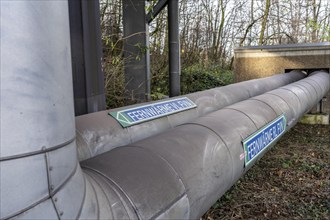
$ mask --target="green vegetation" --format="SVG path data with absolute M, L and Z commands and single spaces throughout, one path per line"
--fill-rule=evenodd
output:
M 219 64 L 210 64 L 196 63 L 182 67 L 181 76 L 181 95 L 213 88 L 230 84 L 233 82 L 233 72 L 220 66 Z M 127 97 L 125 97 L 125 86 L 124 65 L 124 61 L 121 54 L 116 54 L 115 51 L 119 49 L 105 43 L 103 45 L 107 48 L 106 52 L 108 53 L 103 60 L 103 65 L 105 77 L 105 88 L 107 109 L 125 106 L 128 102 Z M 151 70 L 152 74 L 151 85 L 151 96 L 152 100 L 158 100 L 168 96 L 169 92 L 169 77 L 167 61 L 167 57 L 163 56 L 152 62 Z
M 279 1 L 213 0 L 204 1 L 182 0 L 179 4 L 180 19 L 179 24 L 181 62 L 182 66 L 181 85 L 181 93 L 184 94 L 230 84 L 233 77 L 231 71 L 234 59 L 234 46 L 251 46 L 259 44 L 270 45 L 293 43 L 304 43 L 322 41 L 329 41 L 329 25 L 330 17 L 328 12 L 330 5 L 328 0 Z M 148 46 L 138 43 L 133 45 L 139 49 L 139 53 L 124 58 L 124 41 L 133 36 L 124 36 L 122 7 L 122 0 L 100 0 L 101 30 L 103 42 L 103 68 L 106 80 L 105 90 L 106 88 L 107 108 L 113 108 L 137 102 L 133 96 L 125 91 L 126 84 L 122 65 L 130 60 L 140 60 L 142 55 L 149 49 L 151 69 L 151 96 L 153 100 L 161 99 L 169 95 L 168 80 L 168 28 L 167 9 L 162 10 L 149 25 L 149 42 Z M 146 1 L 146 12 L 150 12 L 158 0 Z
M 182 68 L 181 75 L 181 95 L 209 89 L 230 84 L 233 82 L 233 72 L 227 69 L 223 69 L 220 65 L 215 64 L 211 64 L 205 65 L 197 63 L 197 64 L 190 65 Z M 168 84 L 168 71 L 165 67 L 160 73 L 153 77 L 152 84 L 152 92 L 151 96 L 153 100 L 157 100 L 162 98 L 168 96 L 169 91 Z
M 121 57 L 120 56 L 112 55 L 113 56 L 108 56 L 104 58 L 103 65 L 104 70 L 105 86 L 106 101 L 107 109 L 112 108 L 120 107 L 125 105 L 125 84 L 124 67 L 124 63 Z
M 196 65 L 192 65 L 182 69 L 181 78 L 181 90 L 182 94 L 186 94 L 213 88 L 230 84 L 233 82 L 233 74 L 231 70 L 222 69 L 220 66 L 215 64 L 211 65 L 204 65 L 198 64 Z

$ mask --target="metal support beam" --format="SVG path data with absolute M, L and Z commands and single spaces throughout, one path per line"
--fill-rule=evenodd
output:
M 153 7 L 152 11 L 150 11 L 147 15 L 146 19 L 148 24 L 150 24 L 159 13 L 164 9 L 168 2 L 168 0 L 159 0 L 155 6 Z
M 324 112 L 324 102 L 326 101 L 326 97 L 323 98 L 318 102 L 316 106 L 315 106 L 311 109 L 310 113 L 315 114 L 323 114 Z
M 170 77 L 169 75 L 170 87 L 170 97 L 176 96 L 180 95 L 180 70 L 181 72 L 180 63 L 180 51 L 179 28 L 179 13 L 178 0 L 169 0 L 168 3 L 168 13 L 169 31 L 168 29 L 169 37 L 169 71 Z
M 70 30 L 71 38 L 71 46 L 72 66 L 73 76 L 74 94 L 75 114 L 80 115 L 99 111 L 105 109 L 104 78 L 101 66 L 102 50 L 100 23 L 99 1 L 94 1 L 79 0 L 75 1 L 69 1 Z
M 148 96 L 150 93 L 150 86 L 148 86 L 150 82 L 149 78 L 150 76 L 147 66 L 147 42 L 146 25 L 145 4 L 145 0 L 123 0 L 123 8 L 124 44 L 125 72 L 126 88 L 126 92 L 127 104 L 142 102 L 148 100 Z

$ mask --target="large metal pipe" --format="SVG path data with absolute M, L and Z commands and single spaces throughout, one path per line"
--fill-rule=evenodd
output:
M 104 178 L 120 188 L 131 202 L 138 217 L 142 219 L 197 219 L 206 212 L 208 208 L 246 172 L 256 161 L 246 164 L 244 160 L 245 156 L 242 141 L 284 113 L 288 123 L 287 130 L 291 127 L 314 105 L 329 91 L 330 83 L 329 73 L 320 72 L 315 75 L 255 97 L 224 108 L 162 133 L 132 144 L 115 149 L 85 161 L 81 163 L 83 168 L 91 175 Z M 260 159 L 267 151 L 262 151 L 255 159 Z M 276 144 L 277 138 L 270 146 Z
M 311 106 L 316 104 L 329 90 L 329 74 L 320 72 L 297 82 L 221 109 L 162 133 L 127 146 L 115 149 L 82 162 L 83 170 L 78 162 L 76 150 L 72 85 L 68 6 L 66 1 L 37 1 L 0 1 L 1 19 L 1 100 L 0 193 L 0 219 L 133 219 L 190 219 L 200 217 L 210 205 L 228 189 L 250 166 L 244 166 L 241 156 L 243 151 L 242 140 L 281 114 L 285 115 L 292 127 Z
M 91 114 L 76 117 L 76 122 L 78 149 L 78 154 L 79 160 L 84 160 L 110 150 L 117 147 L 126 145 L 163 132 L 169 129 L 191 121 L 199 117 L 227 106 L 261 94 L 296 81 L 305 77 L 303 73 L 299 71 L 292 71 L 292 72 L 273 76 L 265 78 L 252 80 L 212 89 L 185 95 L 197 105 L 197 108 L 185 111 L 177 114 L 171 115 L 133 126 L 132 127 L 124 128 L 113 118 L 108 115 L 109 111 L 103 111 Z M 133 107 L 128 105 L 127 107 L 116 109 L 112 109 L 111 112 Z M 141 106 L 142 104 L 134 106 Z
M 1 33 L 1 97 L 0 102 L 1 106 L 0 187 L 0 219 L 16 218 L 21 219 L 63 219 L 90 218 L 91 210 L 95 209 L 96 194 L 89 178 L 84 175 L 77 160 L 77 154 L 75 140 L 75 126 L 70 45 L 70 35 L 68 9 L 68 1 L 0 1 L 1 19 L 0 29 Z M 111 201 L 116 201 L 115 195 Z

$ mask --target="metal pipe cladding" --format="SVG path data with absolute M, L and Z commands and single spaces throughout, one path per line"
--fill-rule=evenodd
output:
M 252 98 L 226 107 L 159 134 L 123 147 L 118 148 L 82 162 L 82 167 L 97 175 L 103 176 L 120 186 L 135 207 L 137 215 L 143 219 L 196 219 L 203 215 L 212 204 L 219 198 L 259 159 L 277 142 L 279 135 L 291 127 L 313 106 L 329 91 L 329 73 L 319 72 L 314 75 L 299 81 Z M 282 115 L 286 118 L 283 127 L 271 132 L 274 136 L 274 141 L 264 150 L 257 154 L 251 163 L 247 164 L 244 158 L 246 154 L 242 145 L 242 141 Z M 159 172 L 164 174 L 159 176 Z
M 85 127 L 77 131 L 91 131 L 90 135 L 99 134 L 100 151 L 91 152 L 84 161 L 78 163 L 73 97 L 68 8 L 68 1 L 32 1 L 0 1 L 1 19 L 1 81 L 0 102 L 1 106 L 0 153 L 0 219 L 197 219 L 267 151 L 287 129 L 291 127 L 329 91 L 329 74 L 324 72 L 316 72 L 305 78 L 298 72 L 247 82 L 187 95 L 197 104 L 197 108 L 138 125 L 123 130 L 104 112 L 84 116 L 77 118 L 77 127 Z M 258 139 L 245 145 L 245 141 L 258 136 L 260 129 L 264 129 L 266 125 L 270 129 L 265 131 L 269 145 L 263 149 L 257 146 Z M 78 147 L 86 142 L 87 132 L 77 137 Z M 139 131 L 147 128 L 148 135 Z M 86 151 L 93 149 L 81 147 Z M 120 140 L 127 138 L 126 143 Z
M 290 73 L 274 75 L 274 76 L 237 83 L 204 91 L 189 94 L 185 95 L 197 105 L 197 107 L 183 112 L 152 120 L 130 127 L 124 128 L 113 118 L 108 116 L 109 111 L 103 111 L 76 117 L 76 131 L 78 147 L 78 157 L 80 161 L 90 158 L 118 147 L 126 145 L 146 138 L 158 134 L 167 130 L 191 121 L 197 118 L 238 102 L 264 93 L 304 78 L 305 76 L 301 71 L 291 71 Z M 128 106 L 121 108 L 109 110 L 114 112 L 133 107 L 138 107 L 146 104 L 140 104 L 133 106 Z M 157 100 L 155 103 L 161 102 Z

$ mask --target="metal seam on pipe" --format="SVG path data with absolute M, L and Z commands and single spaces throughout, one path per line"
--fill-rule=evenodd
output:
M 177 198 L 171 203 L 169 204 L 165 207 L 163 208 L 165 209 L 161 210 L 149 219 L 155 219 L 159 216 L 160 216 L 167 210 L 176 203 L 186 196 L 186 193 L 184 193 Z
M 107 176 L 97 170 L 90 167 L 85 166 L 81 165 L 81 166 L 83 169 L 87 169 L 91 171 L 92 172 L 96 173 L 104 178 L 110 182 L 123 194 L 130 203 L 133 208 L 133 209 L 135 213 L 139 219 L 142 219 L 140 215 L 137 211 L 138 210 L 134 203 L 131 199 L 125 192 L 126 191 L 122 189 L 115 181 L 111 179 Z
M 8 219 L 12 219 L 31 209 L 37 206 L 41 203 L 47 201 L 50 197 L 48 196 L 44 198 L 43 198 L 40 200 L 21 210 L 9 216 L 6 216 L 6 218 L 2 218 L 2 216 L 0 216 L 1 217 L 0 220 Z
M 310 81 L 314 82 L 318 87 L 322 89 L 322 88 L 318 83 L 318 82 L 312 79 Z M 319 92 L 316 93 L 319 95 Z M 309 84 L 311 84 L 310 82 Z M 316 91 L 318 91 L 317 89 Z M 313 87 L 314 87 L 314 86 L 313 85 Z
M 108 190 L 112 190 L 115 194 L 117 196 L 115 197 L 121 199 L 117 202 L 121 203 L 121 206 L 124 207 L 124 210 L 128 217 L 130 216 L 128 209 L 133 209 L 133 207 L 128 208 L 123 201 L 124 199 L 120 193 L 113 188 L 117 188 L 116 187 L 115 185 L 111 185 L 110 181 L 106 181 L 108 180 L 103 176 L 98 173 L 93 171 L 94 170 L 85 169 L 84 171 L 88 173 L 88 175 L 92 176 L 96 179 L 98 179 L 99 180 L 95 180 L 100 184 L 98 185 L 105 184 L 108 188 Z M 113 209 L 111 206 L 112 215 L 114 216 Z M 109 202 L 109 198 L 107 194 L 106 195 Z M 102 189 L 104 189 L 104 186 L 101 186 Z M 136 213 L 135 213 L 134 217 L 136 217 Z M 107 193 L 109 193 L 108 191 Z M 110 206 L 110 202 L 109 203 Z M 130 202 L 129 203 L 130 205 Z
M 44 154 L 45 158 L 46 168 L 45 166 L 47 175 L 48 189 L 48 194 L 51 195 L 51 179 L 49 171 L 49 161 L 47 153 Z
M 96 198 L 96 206 L 98 211 L 97 212 L 97 219 L 101 219 L 99 217 L 100 211 L 100 207 L 99 203 L 98 194 L 97 194 L 93 183 L 92 185 L 91 183 L 92 189 Z M 91 177 L 87 175 L 83 175 L 86 176 L 84 177 L 88 179 Z
M 309 101 L 312 102 L 313 99 L 311 93 L 310 95 L 310 91 L 305 87 L 301 85 L 296 83 L 295 85 L 298 89 L 299 88 L 304 91 L 305 95 L 306 94 Z M 313 106 L 308 106 L 308 108 L 312 107 Z
M 305 81 L 302 83 L 306 83 L 307 84 L 311 87 L 312 87 L 315 92 L 315 94 L 317 97 L 318 93 L 314 86 L 311 84 Z M 301 82 L 297 82 L 298 85 L 302 85 Z
M 106 201 L 107 201 L 105 205 L 108 207 L 110 213 L 111 219 L 114 219 L 113 211 L 111 205 L 111 201 L 108 196 L 106 191 L 102 185 L 102 183 L 104 184 L 102 180 L 103 179 L 98 178 L 98 176 L 94 175 L 96 174 L 91 172 L 93 171 L 88 170 L 84 170 L 84 174 L 88 176 L 89 178 L 93 180 L 93 181 L 98 187 L 102 192 L 102 193 L 106 199 Z
M 281 96 L 271 93 L 266 93 L 266 94 L 275 96 L 279 98 L 285 102 L 288 107 L 288 108 L 292 110 L 292 109 L 289 104 L 285 101 L 286 100 L 281 97 Z M 292 114 L 294 114 L 293 111 Z
M 258 129 L 258 128 L 257 124 L 253 121 L 251 117 L 242 111 L 239 110 L 234 108 L 229 107 L 225 107 L 227 108 L 223 108 L 226 109 L 233 110 L 238 112 L 244 115 L 251 120 L 254 125 L 255 125 L 256 129 Z
M 310 95 L 312 98 L 317 96 L 317 93 L 315 89 L 311 84 L 304 82 L 300 82 L 298 83 L 297 81 L 296 85 L 300 86 L 306 89 L 310 94 Z
M 288 91 L 293 94 L 295 95 L 293 96 L 296 96 L 300 104 L 300 105 L 304 105 L 303 104 L 298 95 L 294 92 L 293 91 L 286 88 L 280 88 L 280 89 Z
M 106 179 L 109 179 L 109 172 L 115 174 L 110 179 L 117 186 L 125 193 L 135 208 L 139 215 L 138 216 L 143 219 L 148 218 L 148 219 L 155 215 L 155 213 L 161 210 L 170 203 L 171 203 L 180 195 L 185 192 L 181 181 L 177 178 L 179 177 L 167 163 L 159 158 L 159 156 L 150 153 L 148 149 L 137 148 L 136 146 L 128 146 L 126 147 L 120 148 L 127 153 L 122 153 L 123 151 L 114 150 L 115 154 L 117 151 L 119 154 L 110 159 L 105 162 L 106 164 L 114 162 L 119 165 L 114 167 L 104 166 L 102 160 L 100 165 L 107 168 L 100 173 L 105 175 Z M 138 196 L 148 195 L 150 192 L 154 195 L 152 200 L 146 201 L 146 203 L 142 203 L 137 200 Z M 134 171 L 138 166 L 141 172 L 142 171 L 144 176 L 151 178 L 152 182 L 143 177 L 134 175 L 140 172 Z M 128 178 L 123 182 L 120 177 L 123 172 Z M 136 187 L 140 190 L 127 191 L 130 186 Z M 157 182 L 157 185 L 162 187 L 161 191 L 156 190 L 154 186 Z M 130 162 L 123 166 L 120 166 L 121 162 L 129 160 Z M 162 200 L 157 200 L 157 195 L 164 195 Z M 82 164 L 82 166 L 91 168 L 91 165 Z M 141 189 L 142 185 L 148 189 L 147 191 Z M 145 163 L 142 161 L 146 161 L 148 165 L 144 166 Z M 147 209 L 147 212 L 141 211 Z M 120 157 L 120 160 L 115 159 Z
M 79 166 L 79 162 L 78 164 L 77 162 L 74 168 L 74 169 L 64 181 L 51 192 L 50 191 L 50 196 L 53 196 L 63 187 L 70 181 L 76 172 Z
M 75 219 L 79 219 L 81 214 L 84 203 L 86 199 L 86 189 L 87 191 L 86 186 L 86 179 L 84 175 L 83 174 L 84 187 L 83 194 L 84 192 L 83 199 L 81 201 L 80 207 L 77 214 Z
M 69 144 L 74 142 L 76 138 L 76 136 L 73 137 L 73 138 L 61 144 L 53 146 L 54 147 L 48 147 L 50 148 L 42 147 L 45 148 L 38 151 L 35 151 L 18 155 L 14 155 L 5 157 L 0 157 L 0 162 L 3 161 L 9 160 L 18 159 L 26 157 L 34 156 L 36 155 L 45 153 L 57 150 L 58 149 L 65 147 Z
M 276 113 L 276 115 L 280 114 L 284 114 L 288 122 L 289 119 L 293 117 L 293 112 L 291 108 L 283 99 L 278 96 L 277 96 L 270 94 L 264 94 L 264 96 L 263 97 L 259 96 L 252 98 L 254 99 L 262 101 L 265 103 L 270 104 L 268 105 L 273 107 L 272 108 Z M 276 98 L 276 100 L 270 101 L 270 102 L 266 100 L 270 100 L 272 98 Z M 276 104 L 273 103 L 276 102 Z M 284 107 L 283 105 L 284 103 Z
M 280 96 L 272 93 L 265 93 L 267 94 L 275 96 L 283 100 L 287 105 L 291 111 L 293 116 L 292 120 L 288 121 L 288 126 L 290 126 L 294 124 L 294 123 L 297 119 L 295 117 L 295 112 L 291 106 L 287 103 L 287 101 Z
M 54 199 L 51 197 L 50 200 L 52 203 L 54 209 L 58 218 L 59 220 L 60 218 L 59 211 L 58 211 L 56 206 L 55 203 Z
M 120 203 L 121 203 L 124 208 L 125 212 L 126 212 L 127 216 L 130 216 L 130 214 L 128 210 L 132 210 L 134 213 L 135 214 L 134 217 L 136 217 L 138 216 L 131 203 L 127 198 L 125 194 L 121 195 L 119 191 L 121 189 L 117 189 L 117 187 L 117 186 L 112 183 L 114 182 L 106 181 L 104 180 L 108 180 L 105 177 L 96 172 L 92 171 L 89 172 L 92 172 L 99 177 L 103 178 L 102 180 L 106 183 L 108 187 L 116 193 L 116 196 L 120 199 L 121 199 Z M 124 202 L 122 201 L 125 199 L 127 199 L 129 204 L 132 207 L 127 207 L 127 204 Z M 116 189 L 114 189 L 115 187 Z M 111 185 L 112 184 L 114 185 Z
M 151 154 L 159 158 L 165 162 L 173 171 L 179 180 L 183 185 L 186 190 L 186 187 L 183 181 L 180 177 L 178 173 L 168 160 L 165 159 L 165 158 L 158 154 L 154 152 L 149 149 L 147 149 L 137 146 L 135 146 L 135 148 L 139 148 L 147 151 Z
M 311 98 L 311 94 L 310 94 L 309 90 L 306 89 L 306 88 L 296 84 L 294 84 L 295 88 L 299 88 L 306 96 L 305 98 L 310 102 L 308 103 L 312 103 L 313 98 Z M 308 113 L 313 106 L 311 105 L 307 105 L 306 108 L 305 114 Z
M 209 130 L 221 140 L 224 144 L 231 159 L 233 162 L 234 157 L 233 159 L 233 154 L 232 156 L 230 149 L 229 151 L 229 147 L 226 142 L 221 135 L 220 135 L 215 131 L 211 128 L 207 127 L 207 126 L 191 122 L 189 123 L 185 123 L 188 124 L 189 124 L 197 126 L 203 127 Z M 234 176 L 233 172 L 231 175 L 231 179 L 233 180 Z M 207 117 L 206 115 L 205 117 Z
M 314 78 L 318 78 L 320 80 L 324 80 L 321 78 L 317 77 L 317 75 L 312 75 L 314 76 L 310 76 L 313 77 L 308 84 L 312 85 L 318 92 L 317 91 L 317 95 L 320 99 L 321 98 L 324 96 L 322 93 L 329 88 L 324 88 L 320 85 L 318 81 L 313 79 Z M 314 87 L 317 87 L 321 90 L 319 90 Z M 312 83 L 312 82 L 315 84 L 314 86 Z
M 108 203 L 106 204 L 108 205 L 110 210 L 111 210 L 110 204 L 111 203 L 109 199 L 106 195 L 106 192 L 105 191 L 98 181 L 93 176 L 89 174 L 89 171 L 85 172 L 84 171 L 85 175 L 88 175 L 95 183 L 96 184 L 97 184 L 102 191 L 106 198 Z M 112 211 L 111 211 L 111 215 L 110 219 L 114 219 L 114 217 Z
M 269 106 L 271 110 L 272 109 L 275 114 L 277 114 L 275 110 L 274 110 L 272 106 L 265 102 L 254 97 L 255 98 L 251 98 L 250 100 L 254 100 L 264 104 L 268 106 L 268 108 Z
M 175 174 L 178 179 L 180 179 L 180 175 L 178 175 L 174 168 L 171 165 L 171 164 L 162 157 L 154 152 L 151 151 L 147 149 L 141 148 L 141 149 L 150 153 L 158 158 L 161 158 L 168 166 Z M 134 203 L 130 196 L 127 194 L 126 194 L 124 189 L 121 189 L 116 182 L 117 181 L 111 180 L 110 181 L 113 183 L 118 187 L 120 188 L 122 192 L 131 202 L 132 207 L 134 207 L 135 212 L 138 213 L 139 213 L 139 210 L 138 208 L 134 206 Z M 173 200 L 169 206 L 171 206 L 174 204 L 185 195 L 185 191 L 179 199 L 177 199 Z M 94 172 L 96 171 L 87 167 L 83 166 L 84 169 L 86 169 L 86 168 Z M 108 176 L 101 175 L 105 178 L 109 180 L 109 178 Z M 141 214 L 138 214 L 139 218 L 142 219 L 144 219 L 139 215 Z M 183 180 L 180 180 L 181 184 L 185 184 L 181 181 Z M 156 213 L 155 216 L 150 218 L 152 218 L 157 217 Z M 136 148 L 140 148 L 137 146 L 133 147 Z M 96 172 L 100 175 L 102 173 Z M 159 212 L 161 213 L 161 209 Z
M 238 109 L 234 108 L 227 108 L 227 107 L 223 109 L 235 111 L 242 115 L 243 115 L 254 125 L 257 130 L 260 129 L 260 128 L 252 118 L 246 113 Z M 273 107 L 266 103 L 262 101 L 251 98 L 246 100 L 251 100 L 258 101 L 263 104 L 264 104 L 269 107 L 270 110 L 274 112 L 275 115 L 277 115 L 277 114 Z M 225 145 L 228 146 L 224 138 L 219 134 L 215 131 L 214 132 L 223 140 L 224 140 Z M 240 132 L 239 135 L 241 138 L 241 140 L 243 140 L 248 137 L 246 136 L 242 136 Z M 229 151 L 233 162 L 233 164 L 235 164 L 234 162 L 235 160 L 233 156 L 232 156 L 230 151 Z M 207 116 L 203 116 L 203 118 L 208 118 L 208 117 L 212 118 L 210 116 L 206 115 Z M 235 181 L 234 177 L 233 179 L 232 177 L 232 182 Z M 242 145 L 242 149 L 244 152 L 244 149 Z M 252 133 L 247 136 L 254 134 Z M 246 167 L 243 169 L 246 170 Z M 269 123 L 269 121 L 266 122 Z M 219 112 L 221 111 L 220 109 Z M 229 148 L 227 149 L 229 150 Z

